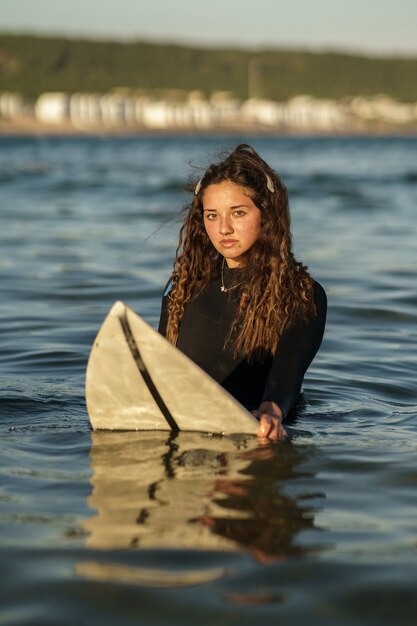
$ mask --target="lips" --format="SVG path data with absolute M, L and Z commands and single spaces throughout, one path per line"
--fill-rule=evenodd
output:
M 223 247 L 230 247 L 239 242 L 237 241 L 239 240 L 230 239 L 227 239 L 220 241 L 220 243 Z

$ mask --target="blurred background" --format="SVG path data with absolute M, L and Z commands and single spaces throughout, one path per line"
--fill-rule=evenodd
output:
M 268 132 L 414 132 L 417 127 L 417 47 L 415 33 L 417 10 L 415 2 L 408 0 L 396 2 L 321 0 L 311 3 L 301 0 L 290 3 L 268 0 L 242 6 L 238 1 L 205 3 L 183 0 L 173 3 L 161 0 L 150 3 L 121 0 L 116 5 L 96 0 L 65 3 L 48 0 L 3 0 L 0 9 L 0 131 L 29 130 L 127 132 L 170 130 L 204 131 L 241 129 Z

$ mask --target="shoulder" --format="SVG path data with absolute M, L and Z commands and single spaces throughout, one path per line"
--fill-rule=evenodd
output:
M 325 317 L 327 312 L 327 296 L 325 290 L 321 284 L 313 279 L 314 298 L 314 302 L 316 307 L 317 315 L 320 317 Z
M 314 297 L 317 305 L 320 301 L 321 302 L 327 303 L 327 296 L 325 290 L 321 284 L 317 281 L 313 279 Z
M 172 288 L 172 284 L 171 277 L 167 283 L 166 284 L 163 293 L 163 297 L 167 297 L 170 292 Z

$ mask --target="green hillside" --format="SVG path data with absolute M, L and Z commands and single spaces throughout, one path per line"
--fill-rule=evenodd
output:
M 284 101 L 297 94 L 306 93 L 318 97 L 339 98 L 355 95 L 370 96 L 381 92 L 405 102 L 417 101 L 417 59 L 383 58 L 372 58 L 339 53 L 317 53 L 298 51 L 272 50 L 253 51 L 234 49 L 210 49 L 176 45 L 141 42 L 128 43 L 79 40 L 54 37 L 17 36 L 0 34 L 0 91 L 17 91 L 32 99 L 44 91 L 93 91 L 104 92 L 116 87 L 125 87 L 148 90 L 175 89 L 191 90 L 200 89 L 207 95 L 216 90 L 226 90 L 243 99 L 248 97 L 249 82 L 251 95 Z

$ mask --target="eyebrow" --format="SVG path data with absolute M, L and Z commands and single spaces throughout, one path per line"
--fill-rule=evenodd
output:
M 241 205 L 236 205 L 229 207 L 229 210 L 232 210 L 244 207 L 247 208 L 249 208 L 249 206 L 244 204 L 239 204 Z M 216 209 L 212 209 L 206 208 L 208 209 L 203 209 L 203 212 L 209 211 L 210 212 L 216 212 Z

